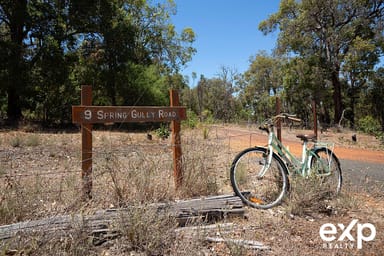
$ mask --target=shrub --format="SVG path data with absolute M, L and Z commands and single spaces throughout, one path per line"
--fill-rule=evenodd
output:
M 321 185 L 321 178 L 315 175 L 311 175 L 308 177 L 303 177 L 299 175 L 290 176 L 290 186 L 289 197 L 287 201 L 287 213 L 303 217 L 308 216 L 314 217 L 320 215 L 331 215 L 342 214 L 349 209 L 356 208 L 356 200 L 348 193 L 343 192 L 337 195 L 330 193 L 328 188 Z
M 127 212 L 121 214 L 116 224 L 122 236 L 118 244 L 119 244 L 118 253 L 130 252 L 134 251 L 143 253 L 146 255 L 168 255 L 176 238 L 174 230 L 177 225 L 177 219 L 165 211 L 160 212 L 154 207 L 143 205 L 137 205 Z
M 38 135 L 34 134 L 33 134 L 29 136 L 28 136 L 25 141 L 25 145 L 28 146 L 34 147 L 39 145 L 40 143 L 40 139 Z
M 22 141 L 21 137 L 17 136 L 12 138 L 11 137 L 10 144 L 12 147 L 20 147 L 22 145 Z
M 379 121 L 368 115 L 358 120 L 358 129 L 363 132 L 372 135 L 379 135 L 381 128 Z
M 214 123 L 214 118 L 212 112 L 209 110 L 204 110 L 202 113 L 202 120 L 206 123 L 210 124 Z
M 199 119 L 195 112 L 191 111 L 193 110 L 188 109 L 187 112 L 187 119 L 181 123 L 189 128 L 196 128 L 199 122 Z
M 157 136 L 162 139 L 165 139 L 169 137 L 170 135 L 170 131 L 168 125 L 164 124 L 161 124 L 159 128 L 155 131 Z

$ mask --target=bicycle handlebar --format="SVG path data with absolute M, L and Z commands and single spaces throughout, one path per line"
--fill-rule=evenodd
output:
M 298 118 L 292 117 L 287 117 L 287 119 L 295 122 L 301 122 L 302 120 Z
M 296 122 L 301 122 L 301 119 L 297 118 L 295 114 L 282 113 L 280 114 L 275 116 L 271 118 L 272 123 L 273 122 L 275 122 L 279 119 L 286 119 Z
M 301 122 L 302 120 L 298 118 L 297 118 L 295 114 L 281 113 L 265 121 L 264 124 L 259 127 L 259 129 L 269 132 L 269 127 L 272 127 L 277 120 L 282 119 L 287 119 L 296 122 Z

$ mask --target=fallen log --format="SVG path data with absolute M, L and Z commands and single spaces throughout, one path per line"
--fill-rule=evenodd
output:
M 39 220 L 26 221 L 8 225 L 0 226 L 0 240 L 6 240 L 21 234 L 26 234 L 40 232 L 49 233 L 53 233 L 57 236 L 65 236 L 68 231 L 80 227 L 94 237 L 99 237 L 101 233 L 103 237 L 113 237 L 117 236 L 116 230 L 114 230 L 113 225 L 123 214 L 133 210 L 136 206 L 123 208 L 100 210 L 91 215 L 78 214 L 72 215 L 60 215 Z M 236 196 L 230 195 L 223 195 L 175 202 L 171 203 L 152 204 L 148 207 L 154 207 L 159 213 L 166 212 L 177 219 L 180 226 L 197 218 L 210 221 L 228 217 L 243 217 L 245 211 L 241 199 Z

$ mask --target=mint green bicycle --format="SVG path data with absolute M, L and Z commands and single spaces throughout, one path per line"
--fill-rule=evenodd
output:
M 268 145 L 265 147 L 254 147 L 248 148 L 240 152 L 233 160 L 230 171 L 230 176 L 231 184 L 236 195 L 240 197 L 245 204 L 252 207 L 262 209 L 267 209 L 275 206 L 281 203 L 284 197 L 289 190 L 289 176 L 295 174 L 305 177 L 315 176 L 322 190 L 327 192 L 331 196 L 338 194 L 340 192 L 342 184 L 342 174 L 339 160 L 333 152 L 333 144 L 327 143 L 318 143 L 315 135 L 297 135 L 302 141 L 302 155 L 301 159 L 296 158 L 278 139 L 274 131 L 275 123 L 280 119 L 285 119 L 293 121 L 300 122 L 301 120 L 290 114 L 280 114 L 265 121 L 263 125 L 259 128 L 268 133 Z M 309 142 L 314 142 L 312 147 L 307 146 Z

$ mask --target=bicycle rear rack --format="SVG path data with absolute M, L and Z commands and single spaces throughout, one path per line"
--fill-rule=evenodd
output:
M 330 149 L 333 153 L 334 149 L 335 143 L 331 142 L 316 142 L 314 145 L 315 148 L 325 148 L 323 147 Z

